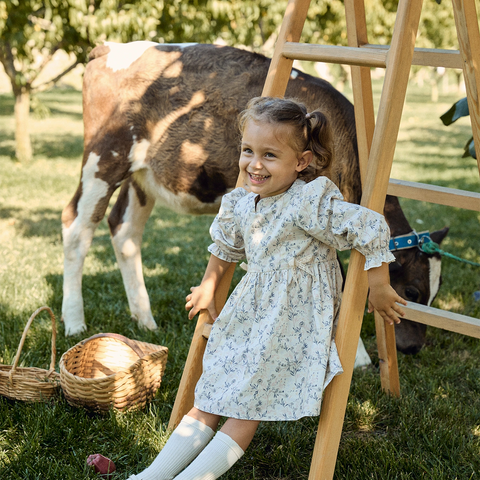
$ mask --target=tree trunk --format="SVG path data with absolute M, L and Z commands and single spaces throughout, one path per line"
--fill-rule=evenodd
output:
M 29 121 L 30 99 L 30 91 L 24 88 L 15 93 L 15 105 L 14 109 L 15 115 L 15 148 L 16 158 L 21 162 L 26 162 L 32 160 L 32 149 L 29 131 Z

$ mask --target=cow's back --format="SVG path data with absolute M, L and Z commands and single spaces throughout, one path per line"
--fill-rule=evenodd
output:
M 112 50 L 104 45 L 92 51 L 93 60 L 87 66 L 84 91 L 85 111 L 85 140 L 95 146 L 95 138 L 105 138 L 105 129 L 109 128 L 128 136 L 133 145 L 143 143 L 143 156 L 136 158 L 130 154 L 131 172 L 147 168 L 156 182 L 144 182 L 150 192 L 154 183 L 176 195 L 194 196 L 201 204 L 217 203 L 220 197 L 235 185 L 238 173 L 240 138 L 236 118 L 252 97 L 261 95 L 270 62 L 265 56 L 234 48 L 200 44 L 183 47 L 158 44 L 144 50 L 143 54 L 124 68 L 110 58 Z M 360 186 L 353 111 L 351 103 L 327 82 L 294 70 L 285 97 L 294 97 L 305 103 L 309 111 L 319 108 L 330 118 L 335 140 L 335 160 L 332 176 L 348 200 L 359 201 Z M 92 105 L 92 99 L 102 103 L 101 111 Z

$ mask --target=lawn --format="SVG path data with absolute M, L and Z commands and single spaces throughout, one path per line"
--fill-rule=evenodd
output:
M 108 454 L 119 467 L 115 479 L 123 479 L 149 465 L 168 436 L 166 429 L 194 327 L 184 312 L 184 298 L 190 286 L 199 283 L 208 257 L 208 230 L 212 217 L 182 216 L 156 206 L 145 230 L 143 251 L 144 273 L 154 315 L 160 328 L 152 333 L 140 329 L 132 322 L 105 220 L 98 229 L 85 263 L 83 288 L 88 331 L 82 336 L 65 338 L 63 325 L 58 321 L 57 364 L 62 353 L 82 339 L 99 332 L 116 332 L 135 339 L 169 347 L 169 355 L 165 377 L 154 401 L 141 411 L 122 414 L 112 411 L 103 416 L 72 407 L 62 398 L 47 404 L 28 404 L 0 398 L 0 479 L 5 480 L 97 478 L 84 462 L 89 453 Z M 429 327 L 426 346 L 415 356 L 398 355 L 402 393 L 401 399 L 388 397 L 381 389 L 372 315 L 366 315 L 361 333 L 374 365 L 354 373 L 335 474 L 336 480 L 397 479 L 474 479 L 480 476 L 480 341 Z M 82 151 L 82 124 L 81 93 L 71 90 L 53 90 L 40 97 L 52 113 L 47 119 L 32 119 L 31 127 L 35 159 L 26 165 L 14 161 L 13 98 L 0 95 L 0 364 L 11 365 L 26 321 L 37 306 L 50 305 L 59 320 L 61 315 L 63 259 L 60 214 L 78 186 Z M 472 158 L 462 159 L 463 145 L 470 136 L 467 118 L 445 128 L 438 117 L 460 98 L 453 94 L 441 95 L 437 103 L 430 102 L 428 89 L 413 85 L 407 99 L 392 177 L 480 192 L 477 164 Z M 263 423 L 246 455 L 223 478 L 227 479 L 307 479 L 318 419 L 308 418 L 295 422 Z M 479 213 L 405 200 L 401 202 L 413 228 L 419 231 L 451 227 L 441 248 L 464 259 L 480 262 Z M 433 306 L 480 318 L 480 303 L 473 296 L 480 288 L 480 268 L 444 258 L 442 288 Z M 21 365 L 49 368 L 51 325 L 45 312 L 32 325 L 22 352 Z

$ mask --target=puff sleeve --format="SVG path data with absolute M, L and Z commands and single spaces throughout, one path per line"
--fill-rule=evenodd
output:
M 220 259 L 228 262 L 235 263 L 245 258 L 245 251 L 243 235 L 235 218 L 235 207 L 238 201 L 249 193 L 242 188 L 238 188 L 223 196 L 220 209 L 210 228 L 210 233 L 213 243 L 208 248 L 209 252 Z
M 389 250 L 390 230 L 383 216 L 371 210 L 358 205 L 346 202 L 335 184 L 325 177 L 320 177 L 304 186 L 302 198 L 297 219 L 298 225 L 310 235 L 338 250 L 356 249 L 366 257 L 365 270 L 380 266 L 382 262 L 389 263 L 396 259 Z

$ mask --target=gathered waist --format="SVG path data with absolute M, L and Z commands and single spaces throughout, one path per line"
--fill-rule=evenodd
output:
M 337 262 L 337 258 L 320 261 L 315 259 L 311 261 L 301 258 L 293 257 L 286 261 L 280 262 L 272 267 L 261 264 L 257 264 L 251 262 L 247 264 L 243 262 L 238 266 L 249 273 L 262 273 L 277 272 L 285 270 L 294 270 L 298 268 L 308 274 L 313 275 L 319 266 L 336 266 Z

